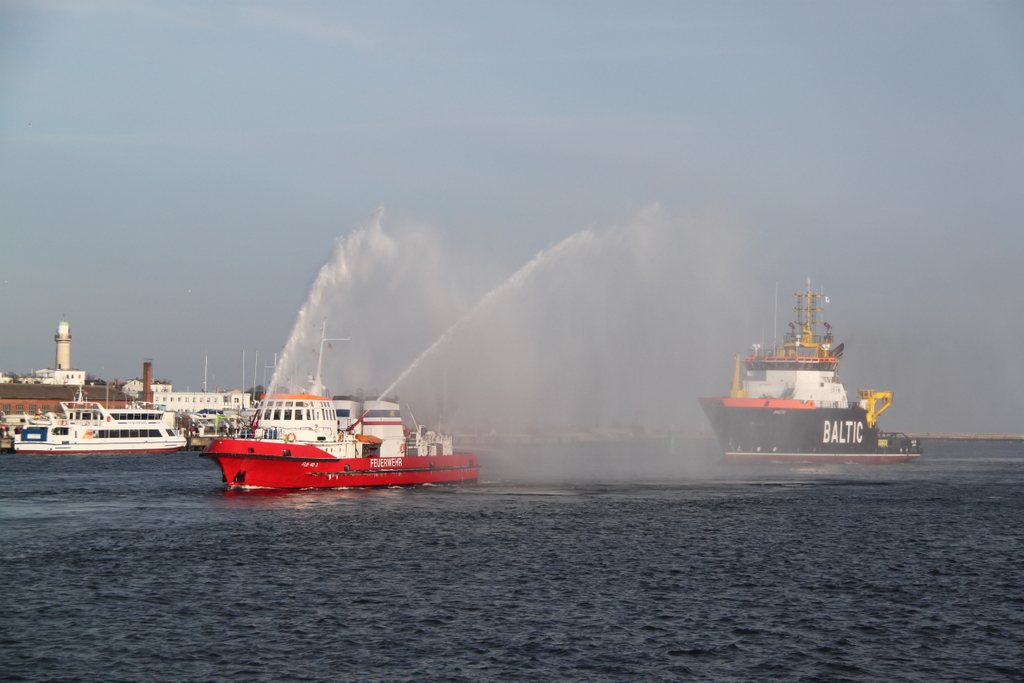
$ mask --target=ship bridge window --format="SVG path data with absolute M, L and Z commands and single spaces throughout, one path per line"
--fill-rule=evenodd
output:
M 281 418 L 281 410 L 279 409 L 275 409 L 274 412 L 274 420 L 280 420 Z
M 284 412 L 283 419 L 286 420 L 291 420 L 292 418 L 292 410 L 288 409 L 287 408 Z
M 295 402 L 289 401 L 287 402 L 285 402 L 285 407 L 293 407 L 294 403 Z

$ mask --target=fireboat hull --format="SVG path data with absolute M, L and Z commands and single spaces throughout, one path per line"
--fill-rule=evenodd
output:
M 817 407 L 814 401 L 772 399 L 701 398 L 700 402 L 723 448 L 725 462 L 737 463 L 892 464 L 913 460 L 921 455 L 920 442 L 901 433 L 882 432 L 869 426 L 865 409 L 858 406 L 839 408 Z
M 435 485 L 459 485 L 476 483 L 479 477 L 479 461 L 475 454 L 461 454 L 422 456 L 335 458 L 315 445 L 232 439 L 218 439 L 210 443 L 200 456 L 213 460 L 221 469 L 224 481 L 229 488 L 266 488 L 281 489 L 348 488 Z

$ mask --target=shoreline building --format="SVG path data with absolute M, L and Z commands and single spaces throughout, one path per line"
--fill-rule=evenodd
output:
M 125 394 L 115 385 L 104 382 L 88 383 L 86 372 L 72 367 L 70 350 L 71 336 L 68 321 L 61 320 L 54 338 L 56 346 L 54 367 L 37 370 L 26 376 L 14 377 L 0 377 L 0 414 L 7 425 L 18 424 L 35 415 L 60 410 L 60 403 L 76 400 L 80 392 L 85 399 L 98 402 L 107 407 L 123 408 L 130 404 L 131 398 Z
M 80 390 L 86 400 L 98 402 L 109 408 L 124 408 L 136 401 L 151 403 L 165 410 L 185 413 L 243 411 L 251 409 L 251 396 L 239 390 L 208 392 L 174 392 L 170 382 L 153 382 L 152 359 L 145 359 L 143 365 L 143 379 L 135 379 L 123 385 L 116 380 L 112 382 L 88 380 L 86 371 L 73 368 L 71 364 L 71 335 L 68 321 L 61 320 L 54 338 L 56 346 L 54 368 L 37 370 L 28 375 L 15 377 L 0 376 L 0 416 L 17 416 L 30 417 L 37 414 L 60 410 L 60 403 L 75 400 Z
M 249 394 L 240 390 L 205 392 L 175 392 L 171 383 L 166 381 L 153 381 L 152 364 L 151 359 L 145 359 L 143 367 L 143 378 L 130 380 L 123 385 L 123 389 L 127 394 L 132 395 L 147 403 L 151 403 L 164 410 L 193 413 L 208 412 L 237 412 L 250 410 L 251 398 Z
M 251 409 L 251 397 L 249 393 L 238 390 L 207 392 L 187 392 L 161 391 L 153 390 L 153 403 L 165 410 L 172 410 L 178 412 L 200 412 L 204 410 L 217 411 L 247 411 Z

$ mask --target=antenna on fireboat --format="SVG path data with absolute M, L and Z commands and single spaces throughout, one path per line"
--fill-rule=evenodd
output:
M 325 338 L 326 317 L 322 323 L 320 344 L 318 354 L 318 362 L 315 376 L 310 379 L 309 385 L 310 393 L 319 396 L 325 395 L 325 388 L 322 383 L 321 379 L 323 347 L 325 343 L 335 341 L 349 341 L 350 338 Z

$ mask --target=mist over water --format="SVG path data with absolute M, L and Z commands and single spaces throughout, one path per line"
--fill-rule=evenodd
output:
M 329 258 L 312 283 L 306 300 L 298 313 L 269 387 L 270 391 L 306 391 L 308 378 L 316 372 L 322 324 L 326 323 L 327 338 L 352 338 L 346 342 L 336 341 L 324 346 L 323 370 L 328 390 L 334 393 L 372 392 L 374 387 L 385 386 L 397 373 L 398 359 L 411 359 L 421 352 L 428 339 L 440 333 L 464 305 L 454 287 L 438 240 L 418 226 L 402 226 L 394 236 L 383 230 L 384 210 L 379 208 L 368 223 L 336 241 Z
M 541 250 L 526 264 L 485 282 L 479 276 L 481 259 L 451 252 L 430 230 L 415 226 L 385 226 L 382 213 L 338 243 L 310 289 L 275 374 L 274 388 L 292 390 L 315 371 L 321 322 L 327 320 L 327 337 L 352 337 L 324 353 L 324 380 L 332 394 L 396 392 L 422 422 L 461 432 L 511 434 L 550 429 L 590 430 L 619 426 L 669 427 L 696 430 L 702 420 L 695 398 L 705 392 L 721 393 L 729 384 L 732 356 L 745 340 L 743 309 L 749 305 L 750 272 L 740 230 L 720 217 L 678 217 L 655 204 L 616 226 L 583 230 Z
M 393 390 L 426 359 L 445 343 L 466 323 L 475 315 L 482 314 L 495 299 L 505 294 L 509 290 L 518 286 L 528 279 L 535 270 L 544 266 L 550 261 L 555 261 L 568 252 L 571 252 L 587 242 L 593 237 L 591 231 L 585 230 L 572 235 L 556 245 L 541 252 L 506 281 L 483 297 L 473 308 L 450 327 L 432 344 L 384 390 L 383 395 L 388 395 Z

